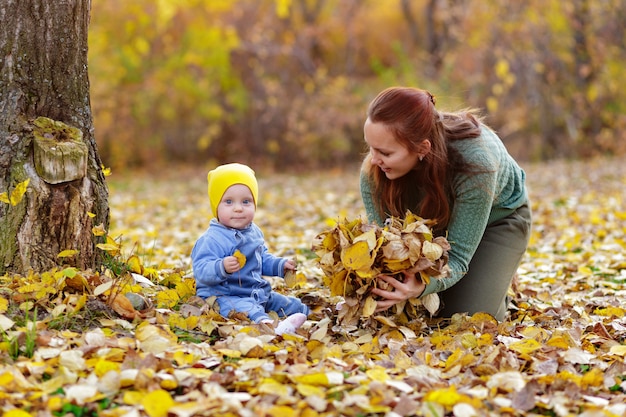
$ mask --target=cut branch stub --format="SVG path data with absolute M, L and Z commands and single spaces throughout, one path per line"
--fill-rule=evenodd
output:
M 87 145 L 82 140 L 82 132 L 78 129 L 57 121 L 43 117 L 39 117 L 34 122 L 34 161 L 37 173 L 44 181 L 50 184 L 57 184 L 81 179 L 86 175 L 88 155 Z

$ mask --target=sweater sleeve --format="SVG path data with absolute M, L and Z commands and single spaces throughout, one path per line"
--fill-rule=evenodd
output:
M 365 172 L 361 171 L 360 176 L 360 190 L 362 199 L 368 220 L 369 222 L 378 224 L 379 226 L 383 226 L 385 220 L 381 218 L 377 210 L 376 210 L 372 193 L 370 180 Z
M 279 277 L 284 278 L 285 275 L 284 266 L 287 260 L 287 258 L 278 257 L 270 253 L 264 244 L 262 258 L 262 275 L 267 276 L 275 276 Z
M 223 258 L 228 255 L 226 250 L 215 243 L 219 240 L 211 238 L 209 231 L 202 235 L 195 244 L 192 250 L 191 257 L 193 272 L 198 286 L 201 287 L 215 286 L 225 282 L 229 274 L 225 270 L 223 264 Z

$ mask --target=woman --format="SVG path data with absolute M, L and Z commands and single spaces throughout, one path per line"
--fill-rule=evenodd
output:
M 373 289 L 374 293 L 381 297 L 376 310 L 384 310 L 401 301 L 438 292 L 443 305 L 440 316 L 449 317 L 455 313 L 488 312 L 501 322 L 506 316 L 506 294 L 528 244 L 531 220 L 524 172 L 508 153 L 499 137 L 471 110 L 453 113 L 437 111 L 433 95 L 424 90 L 406 87 L 392 87 L 381 92 L 370 104 L 364 126 L 364 136 L 370 151 L 363 161 L 360 181 L 362 198 L 369 220 L 382 225 L 388 216 L 403 217 L 408 209 L 424 218 L 435 220 L 434 232 L 447 236 L 451 246 L 449 253 L 450 276 L 440 279 L 431 279 L 427 285 L 413 273 L 405 271 L 403 281 L 387 276 L 379 277 L 392 286 L 392 290 Z

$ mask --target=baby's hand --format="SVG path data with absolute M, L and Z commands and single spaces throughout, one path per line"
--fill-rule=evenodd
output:
M 230 274 L 240 270 L 240 264 L 238 259 L 234 256 L 228 256 L 223 259 L 223 263 L 225 271 Z
M 290 259 L 286 261 L 284 265 L 284 269 L 285 271 L 290 270 L 295 270 L 297 265 L 295 261 L 291 259 Z

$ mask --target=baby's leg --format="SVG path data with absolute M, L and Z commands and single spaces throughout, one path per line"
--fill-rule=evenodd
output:
M 292 296 L 288 296 L 272 291 L 269 296 L 266 306 L 266 311 L 274 311 L 281 317 L 286 317 L 296 313 L 304 313 L 307 317 L 310 312 L 309 308 L 297 298 Z
M 224 317 L 228 317 L 231 311 L 246 313 L 253 322 L 258 323 L 266 320 L 272 322 L 263 305 L 253 298 L 249 297 L 242 297 L 222 296 L 217 298 L 217 301 L 220 307 L 220 314 Z
M 273 291 L 270 294 L 266 307 L 268 311 L 275 311 L 280 317 L 287 317 L 280 322 L 276 328 L 276 334 L 280 335 L 288 333 L 295 333 L 296 329 L 300 327 L 305 322 L 310 311 L 308 307 L 297 298 L 292 296 L 286 296 Z

